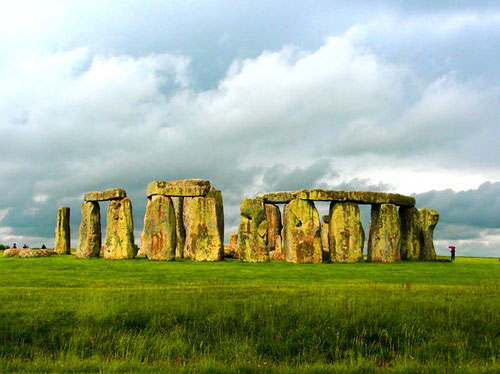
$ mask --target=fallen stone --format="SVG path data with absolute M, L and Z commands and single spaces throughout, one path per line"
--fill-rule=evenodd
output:
M 398 194 L 364 191 L 343 191 L 315 189 L 310 190 L 302 190 L 297 193 L 297 198 L 305 200 L 321 201 L 354 202 L 360 204 L 391 204 L 410 207 L 415 205 L 415 198 L 408 196 Z
M 397 212 L 396 206 L 393 204 L 372 205 L 371 216 L 371 223 L 368 244 L 368 261 L 381 262 L 392 262 L 401 260 L 400 251 L 401 242 L 400 239 L 400 221 Z
M 281 214 L 279 209 L 280 208 L 273 204 L 265 204 L 266 216 L 268 227 L 268 241 L 269 251 L 274 251 L 276 248 L 276 237 L 280 235 L 282 227 L 281 218 Z
M 135 257 L 136 253 L 136 247 L 134 243 L 134 230 L 131 201 L 127 197 L 120 200 L 111 200 L 108 207 L 107 217 L 106 238 L 104 245 L 104 258 L 109 259 L 131 259 Z
M 84 199 L 86 201 L 104 201 L 118 199 L 122 199 L 126 197 L 126 191 L 123 189 L 116 188 L 114 189 L 109 189 L 101 191 L 99 191 L 89 192 L 85 194 Z
M 100 212 L 100 208 L 98 202 L 88 201 L 81 204 L 82 219 L 79 231 L 79 235 L 77 251 L 75 252 L 76 257 L 82 258 L 99 257 L 101 246 L 101 235 Z
M 22 249 L 16 248 L 12 248 L 4 250 L 3 255 L 3 257 L 13 257 L 18 256 Z
M 190 197 L 204 196 L 210 191 L 210 181 L 199 179 L 185 179 L 187 180 L 169 181 L 155 181 L 150 183 L 147 187 L 147 197 L 150 197 L 154 195 L 175 196 Z
M 329 233 L 328 238 L 330 249 L 330 257 L 332 262 L 343 263 L 347 262 L 350 263 L 361 261 L 363 258 L 364 235 L 360 220 L 360 212 L 358 204 L 350 202 L 332 202 L 330 205 L 330 220 L 328 228 Z
M 171 198 L 160 195 L 156 195 L 148 200 L 144 221 L 143 231 L 141 235 L 141 251 L 150 260 L 164 260 L 169 261 L 175 259 L 176 251 L 176 216 Z
M 235 258 L 235 259 L 239 258 L 238 252 L 238 248 L 236 245 L 228 244 L 229 245 L 224 245 L 224 258 Z
M 71 250 L 70 229 L 70 207 L 59 207 L 57 213 L 57 223 L 55 231 L 55 241 L 54 252 L 61 254 L 70 254 Z
M 186 230 L 186 251 L 192 260 L 197 261 L 218 261 L 222 260 L 224 253 L 223 243 L 218 222 L 217 207 L 217 202 L 216 198 L 208 197 L 193 197 L 188 204 L 184 204 L 183 219 Z
M 43 257 L 47 257 L 57 253 L 51 251 L 42 249 L 38 250 L 32 249 L 21 249 L 19 253 L 18 252 L 18 257 L 25 258 Z
M 268 228 L 265 205 L 262 199 L 243 199 L 240 208 L 240 220 L 238 238 L 238 248 L 240 257 L 240 261 L 249 262 L 265 262 L 269 261 L 268 232 Z
M 297 263 L 321 263 L 323 259 L 320 226 L 319 215 L 315 207 L 314 202 L 305 200 L 295 199 L 284 206 L 284 251 L 286 261 Z
M 438 211 L 431 209 L 421 209 L 420 212 L 420 218 L 422 230 L 423 242 L 423 246 L 421 252 L 421 259 L 425 261 L 431 261 L 436 259 L 436 255 L 434 246 L 433 242 L 433 238 L 434 230 L 439 220 L 439 215 Z
M 185 241 L 186 235 L 183 220 L 183 213 L 184 197 L 171 197 L 175 214 L 176 241 L 175 258 L 184 258 L 184 253 Z M 159 194 L 154 196 L 160 196 Z
M 422 227 L 420 219 L 420 213 L 416 207 L 399 207 L 399 215 L 401 223 L 401 260 L 411 261 L 420 260 L 422 252 L 423 240 Z
M 298 192 L 296 191 L 277 191 L 279 192 L 274 192 L 262 194 L 257 195 L 256 199 L 262 200 L 266 203 L 287 203 L 295 199 L 296 196 Z

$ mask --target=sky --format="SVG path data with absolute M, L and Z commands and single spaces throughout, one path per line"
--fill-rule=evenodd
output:
M 500 5 L 495 1 L 224 1 L 0 1 L 0 242 L 11 246 L 13 242 L 53 246 L 57 206 L 70 206 L 72 241 L 75 247 L 81 218 L 80 206 L 85 192 L 117 187 L 124 188 L 133 203 L 135 236 L 138 244 L 146 205 L 146 187 L 152 180 L 208 179 L 223 193 L 227 240 L 230 232 L 237 232 L 240 200 L 263 192 L 316 188 L 396 192 L 416 196 L 417 207 L 437 209 L 441 217 L 435 232 L 437 254 L 448 254 L 448 245 L 457 245 L 457 255 L 500 257 Z M 369 208 L 362 208 L 362 223 L 368 228 Z M 318 203 L 320 214 L 326 213 L 328 207 Z M 101 206 L 104 231 L 106 203 Z

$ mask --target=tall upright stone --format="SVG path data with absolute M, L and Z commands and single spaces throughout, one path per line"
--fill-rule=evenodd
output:
M 283 222 L 284 230 L 284 249 L 286 261 L 297 263 L 321 263 L 323 259 L 321 237 L 319 215 L 313 201 L 296 199 L 285 205 L 284 210 Z
M 420 218 L 422 230 L 423 241 L 423 245 L 421 253 L 421 259 L 425 261 L 431 261 L 436 259 L 436 255 L 434 246 L 433 242 L 433 238 L 434 230 L 439 220 L 439 215 L 438 211 L 431 209 L 422 209 L 420 212 Z
M 321 239 L 323 255 L 323 262 L 329 262 L 331 261 L 331 257 L 329 241 L 329 224 L 326 222 L 322 222 L 321 225 Z
M 422 227 L 420 219 L 420 213 L 416 207 L 407 207 L 401 206 L 399 209 L 399 215 L 401 223 L 401 260 L 410 261 L 421 260 L 423 241 Z
M 214 198 L 216 201 L 216 207 L 217 217 L 218 227 L 220 235 L 220 237 L 223 243 L 224 243 L 224 214 L 223 203 L 222 194 L 220 190 L 216 190 L 213 186 L 207 194 L 206 197 Z
M 136 247 L 134 244 L 134 240 L 132 206 L 130 199 L 126 198 L 118 200 L 111 200 L 108 207 L 107 217 L 106 238 L 104 246 L 104 258 L 111 259 L 130 259 L 135 257 L 136 253 Z
M 174 260 L 176 252 L 176 217 L 173 204 L 171 198 L 160 195 L 153 195 L 148 201 L 144 221 L 144 226 L 141 238 L 141 251 L 151 260 Z
M 331 262 L 357 262 L 363 260 L 363 254 L 364 234 L 360 220 L 360 212 L 358 204 L 350 202 L 331 202 L 330 207 L 328 237 L 330 249 Z
M 220 261 L 223 256 L 223 243 L 218 222 L 217 209 L 217 202 L 215 198 L 209 197 L 194 197 L 184 206 L 183 215 L 183 219 L 186 230 L 186 244 L 185 242 L 186 251 L 192 260 L 199 261 Z
M 184 197 L 171 197 L 171 201 L 172 201 L 175 214 L 176 241 L 175 254 L 175 258 L 184 258 L 184 250 L 186 235 L 183 220 L 183 207 Z
M 401 239 L 400 222 L 395 204 L 373 204 L 371 212 L 371 222 L 368 243 L 368 260 L 376 262 L 393 262 L 401 259 L 400 253 Z
M 276 242 L 277 236 L 281 234 L 282 225 L 281 220 L 281 214 L 278 206 L 269 203 L 265 203 L 266 216 L 268 228 L 268 242 L 269 250 L 273 252 L 276 248 Z
M 70 231 L 70 207 L 58 207 L 57 216 L 57 223 L 55 231 L 55 241 L 54 252 L 61 254 L 70 254 L 71 250 Z
M 269 261 L 268 232 L 268 226 L 265 206 L 263 200 L 257 199 L 243 199 L 240 208 L 240 220 L 238 238 L 238 244 L 240 261 L 249 262 L 265 262 Z
M 77 246 L 76 256 L 82 258 L 98 257 L 101 249 L 101 235 L 100 212 L 100 208 L 98 203 L 93 201 L 88 201 L 81 204 L 82 221 L 81 222 L 79 231 L 78 248 Z

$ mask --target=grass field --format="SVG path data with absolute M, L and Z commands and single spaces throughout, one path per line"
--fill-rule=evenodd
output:
M 218 263 L 172 262 L 152 262 L 144 259 L 113 261 L 104 259 L 80 260 L 70 256 L 55 256 L 47 258 L 0 258 L 0 371 L 7 372 L 146 372 L 171 371 L 198 372 L 364 372 L 440 373 L 445 372 L 500 372 L 498 357 L 500 346 L 500 264 L 498 259 L 458 258 L 455 263 L 411 263 L 379 264 L 373 263 L 301 265 L 283 263 L 245 264 L 230 260 Z

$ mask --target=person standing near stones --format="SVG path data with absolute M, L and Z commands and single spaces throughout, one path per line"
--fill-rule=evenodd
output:
M 455 248 L 456 247 L 452 246 L 450 248 L 451 257 L 451 261 L 454 261 L 455 259 Z

